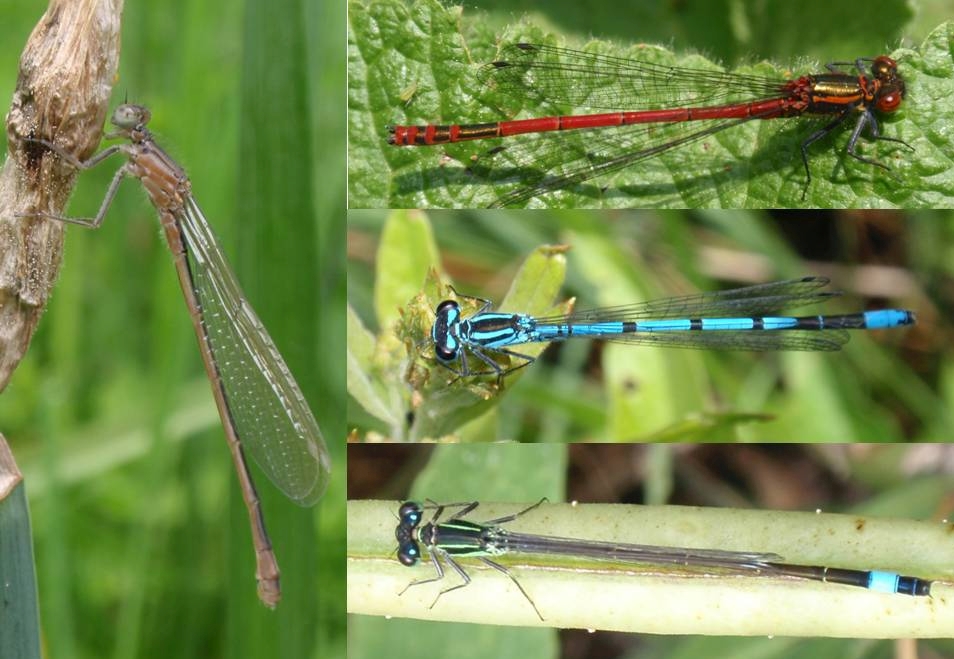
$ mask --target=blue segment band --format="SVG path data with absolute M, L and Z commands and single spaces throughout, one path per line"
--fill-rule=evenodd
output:
M 899 575 L 891 572 L 877 571 L 871 571 L 869 574 L 869 581 L 868 588 L 873 591 L 892 594 L 896 593 L 898 589 L 898 585 Z
M 623 334 L 623 322 L 600 322 L 598 323 L 574 324 L 572 330 L 574 335 L 579 336 L 598 336 L 618 334 Z
M 691 320 L 687 319 L 675 319 L 671 320 L 658 320 L 642 321 L 637 323 L 637 331 L 646 332 L 686 331 L 691 330 Z
M 704 318 L 702 321 L 702 330 L 750 330 L 754 328 L 754 320 L 751 318 Z
M 797 318 L 789 317 L 762 317 L 763 328 L 766 330 L 770 330 L 789 329 L 797 327 L 799 323 Z

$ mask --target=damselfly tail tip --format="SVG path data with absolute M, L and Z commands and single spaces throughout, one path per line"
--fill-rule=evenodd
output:
M 270 610 L 275 610 L 281 599 L 281 592 L 277 570 L 277 564 L 274 576 L 259 576 L 258 587 L 258 596 L 261 602 Z
M 418 141 L 418 136 L 427 128 L 420 126 L 388 125 L 386 128 L 389 134 L 387 138 L 387 143 L 391 145 L 400 146 L 407 146 L 417 144 L 427 144 L 430 142 L 424 141 Z
M 866 329 L 889 329 L 906 326 L 914 325 L 917 321 L 913 311 L 902 309 L 882 309 L 880 310 L 868 311 L 864 313 Z

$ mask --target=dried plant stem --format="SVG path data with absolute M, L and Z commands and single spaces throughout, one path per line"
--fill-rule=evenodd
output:
M 9 156 L 0 170 L 0 392 L 5 387 L 13 370 L 25 353 L 59 271 L 63 242 L 63 224 L 37 217 L 17 217 L 37 211 L 62 215 L 77 172 L 37 144 L 23 141 L 26 136 L 50 140 L 81 159 L 88 157 L 99 143 L 118 64 L 123 0 L 53 0 L 30 36 L 20 59 L 18 80 L 6 122 Z

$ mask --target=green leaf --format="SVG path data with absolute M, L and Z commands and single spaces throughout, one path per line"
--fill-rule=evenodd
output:
M 373 359 L 376 348 L 376 340 L 373 334 L 367 331 L 349 304 L 347 311 L 348 324 L 347 329 L 347 389 L 350 395 L 371 415 L 385 422 L 390 427 L 397 427 L 401 411 L 394 408 L 391 392 L 378 375 Z
M 374 297 L 379 326 L 386 329 L 397 319 L 399 310 L 418 292 L 424 279 L 432 268 L 439 268 L 440 259 L 430 224 L 422 214 L 415 212 L 395 211 L 389 215 L 381 234 L 376 262 Z
M 0 637 L 2 644 L 0 655 L 22 659 L 37 659 L 41 656 L 40 629 L 35 568 L 28 507 L 23 483 L 5 439 L 0 434 L 0 588 L 2 607 L 0 618 Z
M 473 123 L 605 109 L 558 106 L 531 97 L 515 98 L 481 86 L 475 77 L 480 64 L 495 60 L 497 42 L 534 41 L 580 48 L 583 38 L 556 38 L 528 19 L 509 26 L 501 37 L 480 13 L 445 9 L 435 0 L 422 0 L 409 5 L 401 0 L 352 2 L 349 41 L 350 113 L 349 192 L 351 207 L 486 207 L 543 175 L 538 166 L 553 155 L 556 163 L 569 152 L 589 154 L 601 146 L 595 134 L 565 132 L 555 140 L 528 136 L 426 147 L 399 147 L 387 145 L 387 124 Z M 783 207 L 870 208 L 950 206 L 954 199 L 954 144 L 942 137 L 954 118 L 948 96 L 952 58 L 948 45 L 953 27 L 948 23 L 940 25 L 918 48 L 895 51 L 908 92 L 900 111 L 880 119 L 881 135 L 909 143 L 914 152 L 893 141 L 858 140 L 858 152 L 892 167 L 891 173 L 854 160 L 845 153 L 851 130 L 844 128 L 809 147 L 812 182 L 804 197 L 806 178 L 800 155 L 801 145 L 824 118 L 748 122 L 585 183 L 517 203 L 534 207 L 703 207 L 774 208 Z M 644 46 L 623 47 L 605 42 L 592 42 L 584 47 L 611 56 L 647 59 L 719 72 L 722 67 L 697 55 Z M 785 79 L 823 71 L 824 52 L 816 60 L 790 63 L 790 48 L 779 43 L 778 62 L 734 67 L 733 72 Z M 747 16 L 754 34 L 759 26 L 779 23 L 792 12 L 780 3 L 769 5 L 762 17 Z M 872 30 L 851 47 L 867 49 L 859 54 L 868 55 L 884 50 L 885 35 Z M 845 44 L 828 43 L 828 60 L 845 59 Z M 908 10 L 892 2 L 889 11 L 905 14 Z M 496 171 L 483 165 L 499 161 Z M 496 146 L 508 148 L 491 156 Z
M 457 501 L 483 498 L 505 501 L 535 501 L 544 496 L 553 501 L 561 500 L 566 487 L 567 445 L 495 444 L 436 447 L 426 466 L 416 478 L 410 496 L 420 501 L 428 498 L 444 501 Z
M 312 111 L 308 104 L 312 73 L 306 57 L 312 34 L 302 0 L 284 2 L 280 11 L 265 0 L 247 0 L 244 4 L 240 97 L 241 117 L 237 167 L 241 203 L 237 205 L 239 240 L 237 266 L 248 294 L 308 400 L 316 402 L 328 376 L 316 364 L 341 373 L 340 349 L 330 361 L 319 343 L 319 323 L 341 322 L 341 315 L 322 309 L 322 290 L 317 284 L 322 273 L 318 239 L 320 220 L 315 210 L 315 182 L 320 170 L 312 151 Z M 241 527 L 248 515 L 232 482 L 230 547 L 245 549 L 231 552 L 228 560 L 230 597 L 228 641 L 234 652 L 258 654 L 272 652 L 286 656 L 303 656 L 312 651 L 318 641 L 319 545 L 319 517 L 313 510 L 288 505 L 259 477 L 256 482 L 282 574 L 281 616 L 263 616 L 257 602 L 247 596 L 248 530 Z M 327 428 L 322 405 L 313 409 L 328 439 L 342 436 Z M 256 265 L 260 276 L 249 276 Z M 277 43 L 283 55 L 275 57 Z M 321 508 L 333 497 L 327 495 Z

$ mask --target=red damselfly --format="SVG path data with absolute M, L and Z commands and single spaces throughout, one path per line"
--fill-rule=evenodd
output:
M 545 193 L 577 185 L 755 119 L 813 116 L 827 121 L 802 139 L 800 150 L 805 172 L 804 196 L 811 180 L 808 148 L 852 118 L 856 117 L 845 151 L 856 160 L 888 170 L 885 164 L 857 152 L 858 139 L 866 129 L 872 139 L 896 142 L 911 147 L 901 140 L 881 135 L 876 113 L 892 113 L 900 107 L 906 91 L 895 61 L 886 55 L 828 64 L 826 73 L 783 79 L 682 67 L 536 44 L 518 43 L 504 47 L 500 58 L 480 69 L 479 78 L 488 87 L 516 97 L 610 112 L 556 116 L 472 124 L 390 126 L 389 143 L 400 146 L 422 146 L 535 133 L 546 143 L 538 148 L 527 147 L 525 160 L 515 170 L 524 179 L 521 187 L 500 197 L 492 206 L 517 206 Z M 586 132 L 578 146 L 551 136 L 558 131 Z M 492 155 L 506 150 L 500 147 L 490 150 Z

